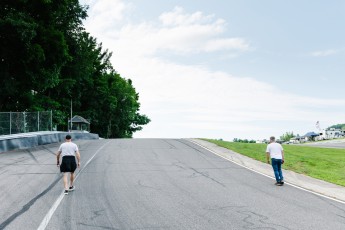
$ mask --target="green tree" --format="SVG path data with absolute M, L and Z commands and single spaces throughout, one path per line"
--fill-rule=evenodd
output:
M 85 9 L 79 6 L 78 0 L 67 0 L 63 1 L 53 0 L 3 0 L 0 4 L 0 40 L 2 45 L 0 49 L 0 67 L 1 80 L 0 84 L 2 95 L 0 100 L 1 110 L 21 111 L 30 109 L 35 100 L 35 96 L 58 85 L 62 68 L 72 57 L 69 55 L 66 35 L 70 36 L 81 28 L 81 20 L 86 17 L 86 13 Z
M 280 137 L 280 141 L 284 142 L 289 141 L 290 141 L 291 137 L 292 138 L 296 136 L 292 133 L 294 132 L 287 132 L 281 136 Z
M 333 125 L 327 128 L 329 130 L 331 128 L 340 129 L 341 130 L 345 130 L 345 124 L 335 124 L 337 125 Z
M 83 29 L 82 20 L 87 17 L 86 8 L 81 6 L 78 0 L 1 0 L 0 5 L 0 41 L 2 45 L 0 49 L 0 111 L 53 110 L 53 122 L 57 125 L 59 130 L 66 130 L 70 111 L 70 103 L 72 99 L 74 114 L 79 114 L 91 120 L 92 130 L 104 137 L 131 137 L 134 132 L 142 129 L 142 126 L 151 121 L 148 117 L 139 113 L 140 104 L 139 97 L 134 88 L 130 79 L 123 78 L 115 71 L 110 62 L 112 53 L 104 50 L 100 44 Z

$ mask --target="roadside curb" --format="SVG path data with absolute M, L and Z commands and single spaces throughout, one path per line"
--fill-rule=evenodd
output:
M 345 204 L 345 187 L 340 186 L 301 174 L 296 173 L 292 171 L 283 169 L 285 184 L 295 187 L 314 194 Z M 259 161 L 253 159 L 217 145 L 203 140 L 197 139 L 185 139 L 217 155 L 238 165 L 260 174 L 267 177 L 274 179 L 273 174 L 272 167 L 269 165 Z

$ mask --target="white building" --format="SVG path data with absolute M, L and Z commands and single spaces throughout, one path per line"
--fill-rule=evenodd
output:
M 327 130 L 322 130 L 322 132 L 321 132 L 319 137 L 316 139 L 321 140 L 330 139 L 343 138 L 345 135 L 345 131 L 340 129 L 331 128 Z

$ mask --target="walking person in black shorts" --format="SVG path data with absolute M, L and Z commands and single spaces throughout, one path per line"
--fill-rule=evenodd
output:
M 65 143 L 61 144 L 58 150 L 57 155 L 57 166 L 60 167 L 60 172 L 62 172 L 63 173 L 64 193 L 65 194 L 67 195 L 69 191 L 73 191 L 75 188 L 73 184 L 74 180 L 74 173 L 78 165 L 78 169 L 80 166 L 80 154 L 77 145 L 71 141 L 71 136 L 66 134 L 66 138 Z M 70 173 L 70 182 L 68 187 L 68 185 L 68 173 Z M 62 157 L 62 161 L 60 166 L 60 164 L 60 154 Z M 76 157 L 77 159 L 78 164 L 77 162 L 76 164 Z

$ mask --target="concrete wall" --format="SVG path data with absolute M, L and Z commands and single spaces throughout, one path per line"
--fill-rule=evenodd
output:
M 0 136 L 0 153 L 16 149 L 22 149 L 31 148 L 36 146 L 59 142 L 63 142 L 65 140 L 65 136 L 68 134 L 72 136 L 72 140 L 78 140 L 82 139 L 84 140 L 99 139 L 99 134 L 89 133 L 70 132 L 72 133 L 64 132 L 39 132 L 35 133 L 29 133 L 12 135 Z

